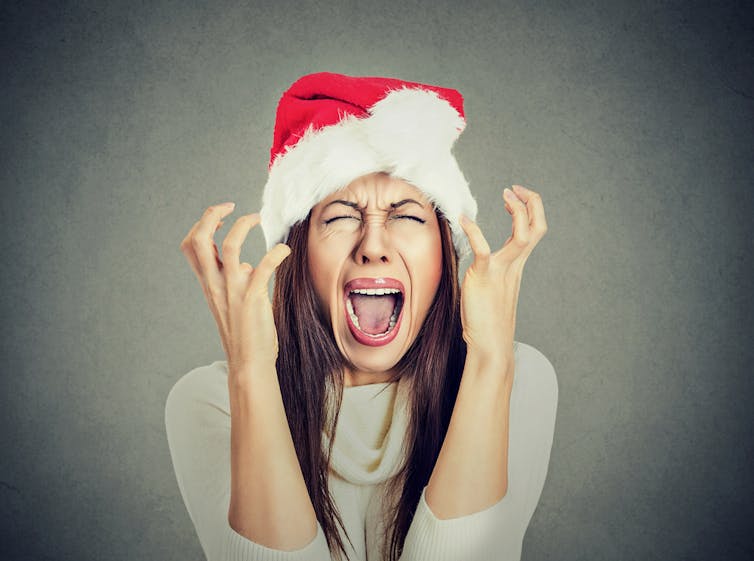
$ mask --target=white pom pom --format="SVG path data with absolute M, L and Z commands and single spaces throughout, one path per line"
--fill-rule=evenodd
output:
M 391 146 L 391 153 L 403 155 L 414 154 L 421 159 L 425 155 L 435 155 L 448 152 L 465 127 L 465 121 L 447 100 L 443 100 L 435 91 L 405 87 L 390 92 L 369 109 L 371 116 L 367 120 L 365 130 L 368 142 L 374 146 Z

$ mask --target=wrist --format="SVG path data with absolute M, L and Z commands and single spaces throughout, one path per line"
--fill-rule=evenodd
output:
M 277 384 L 277 376 L 276 365 L 274 361 L 263 361 L 228 364 L 228 384 L 231 389 L 243 391 L 248 390 L 255 386 L 273 381 Z
M 466 365 L 479 370 L 494 371 L 506 371 L 513 367 L 514 363 L 514 356 L 512 350 L 504 350 L 500 348 L 479 348 L 468 344 L 466 356 Z
M 466 359 L 464 367 L 464 378 L 468 378 L 483 379 L 487 383 L 494 381 L 499 382 L 508 387 L 512 384 L 513 375 L 515 367 L 515 361 L 512 353 L 507 353 L 496 350 L 488 350 L 472 349 L 467 349 Z

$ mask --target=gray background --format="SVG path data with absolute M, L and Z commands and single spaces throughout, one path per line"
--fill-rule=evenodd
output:
M 542 350 L 559 372 L 560 404 L 548 480 L 524 542 L 523 560 L 642 559 L 746 559 L 754 552 L 749 523 L 754 515 L 752 419 L 752 205 L 754 94 L 752 9 L 747 1 L 714 8 L 681 2 L 367 3 L 280 2 L 265 8 L 242 2 L 52 3 L 4 2 L 0 11 L 1 70 L 0 115 L 3 250 L 0 421 L 0 556 L 4 559 L 202 559 L 201 550 L 177 488 L 164 434 L 163 407 L 168 390 L 187 370 L 223 357 L 216 327 L 192 272 L 177 246 L 209 204 L 236 200 L 234 216 L 259 210 L 277 100 L 284 89 L 302 74 L 324 70 L 360 75 L 386 75 L 458 88 L 465 95 L 468 126 L 455 151 L 481 205 L 479 221 L 491 244 L 499 247 L 511 230 L 500 196 L 503 187 L 520 182 L 542 194 L 550 230 L 528 260 L 521 290 L 516 338 Z M 255 263 L 262 256 L 262 234 L 252 232 L 242 257 Z

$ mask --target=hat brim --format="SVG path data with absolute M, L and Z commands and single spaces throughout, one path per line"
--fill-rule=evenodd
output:
M 366 118 L 347 114 L 338 123 L 317 129 L 310 126 L 299 141 L 277 156 L 272 164 L 264 190 L 261 213 L 261 223 L 268 250 L 278 243 L 285 242 L 291 226 L 304 219 L 315 205 L 333 193 L 344 188 L 357 178 L 376 172 L 385 172 L 417 187 L 448 219 L 453 235 L 453 241 L 460 258 L 466 256 L 470 250 L 466 236 L 458 221 L 461 212 L 475 221 L 477 212 L 477 204 L 451 150 L 454 143 L 465 127 L 465 121 L 449 103 L 430 90 L 405 87 L 390 91 L 369 109 Z

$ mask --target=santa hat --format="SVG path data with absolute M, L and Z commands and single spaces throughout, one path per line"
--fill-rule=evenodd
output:
M 415 186 L 445 215 L 451 226 L 454 244 L 460 258 L 469 253 L 468 241 L 458 221 L 461 213 L 475 221 L 477 204 L 451 150 L 466 124 L 461 93 L 453 89 L 383 77 L 358 77 L 322 72 L 302 76 L 284 92 L 278 104 L 267 181 L 264 187 L 261 215 L 261 223 L 268 251 L 277 243 L 286 241 L 291 226 L 304 219 L 316 204 L 361 176 L 376 172 L 385 172 Z

